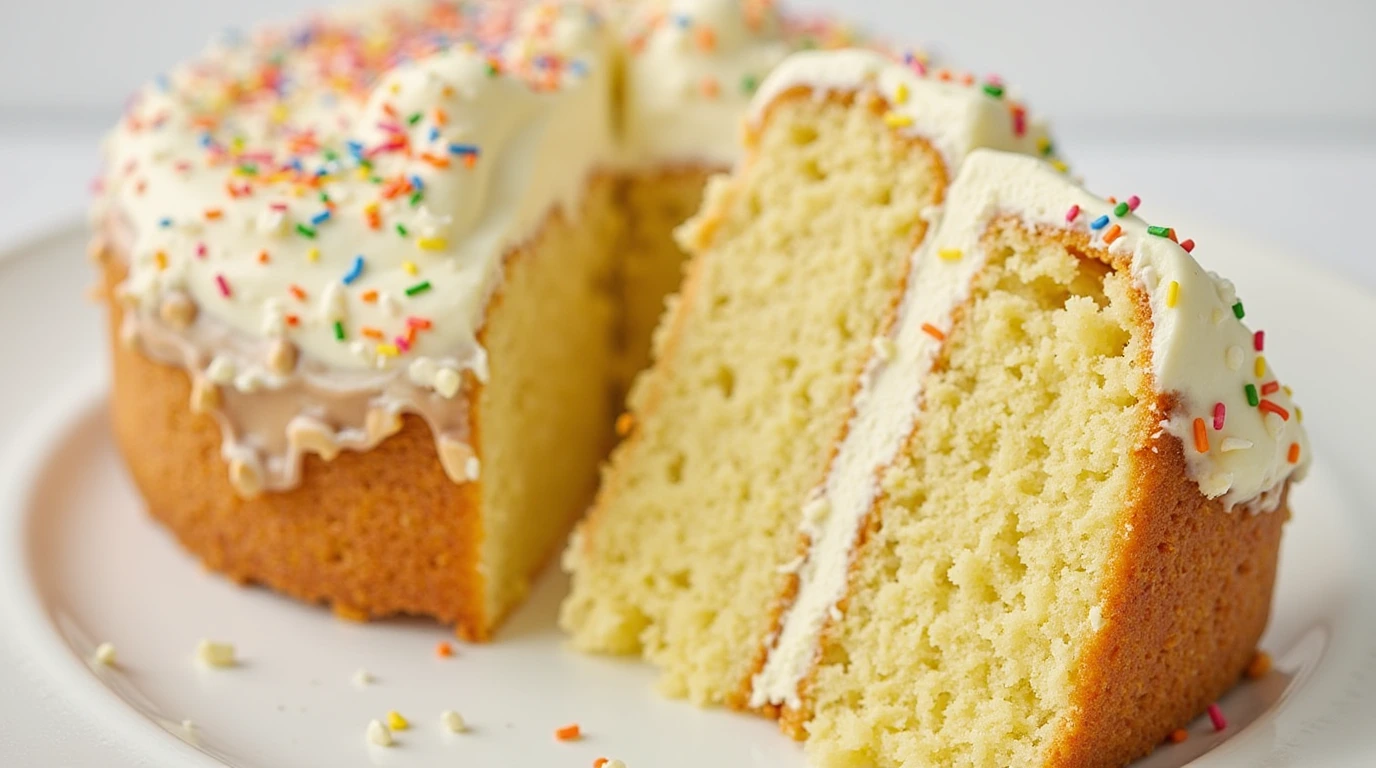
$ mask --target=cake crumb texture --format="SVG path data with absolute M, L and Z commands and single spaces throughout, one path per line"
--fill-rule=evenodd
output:
M 679 233 L 694 255 L 682 296 L 657 335 L 657 366 L 639 379 L 631 394 L 630 436 L 617 451 L 597 506 L 570 549 L 575 581 L 561 617 L 577 648 L 604 653 L 642 654 L 662 669 L 662 690 L 697 702 L 739 705 L 774 617 L 770 609 L 789 578 L 777 568 L 798 554 L 797 520 L 803 498 L 822 478 L 832 445 L 844 426 L 856 374 L 903 285 L 909 256 L 926 231 L 920 212 L 941 199 L 945 173 L 934 153 L 898 138 L 868 108 L 854 108 L 850 99 L 806 96 L 779 100 L 752 140 L 751 154 L 734 178 L 711 183 L 703 212 Z

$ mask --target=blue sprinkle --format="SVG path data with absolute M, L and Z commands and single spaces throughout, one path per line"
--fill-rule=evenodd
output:
M 449 149 L 450 153 L 456 155 L 477 155 L 479 151 L 477 146 L 470 144 L 451 143 Z
M 440 135 L 440 131 L 438 127 L 431 127 L 429 134 L 429 140 L 433 142 L 439 139 Z
M 587 74 L 588 68 L 586 62 L 580 59 L 571 62 L 568 68 L 577 76 L 583 76 Z
M 313 216 L 311 220 L 312 224 L 318 226 L 329 220 L 332 215 L 331 211 L 327 209 L 320 212 Z
M 159 220 L 159 226 L 163 228 L 168 228 L 172 226 L 172 220 L 169 218 L 163 218 Z
M 202 134 L 199 140 L 201 146 L 205 148 L 210 148 L 214 142 L 212 135 L 208 132 Z
M 1090 225 L 1092 230 L 1099 230 L 1106 226 L 1110 220 L 1107 215 L 1103 215 L 1094 220 Z
M 166 74 L 158 74 L 155 78 L 155 83 L 159 89 L 165 92 L 170 90 L 170 82 Z
M 364 152 L 364 148 L 361 142 L 355 141 L 347 141 L 346 145 L 350 153 L 357 158 L 361 158 Z
M 416 191 L 420 191 L 424 189 L 424 185 L 421 178 L 417 175 L 413 175 L 410 177 L 410 181 L 413 187 Z
M 343 284 L 350 285 L 358 279 L 362 272 L 365 258 L 361 255 L 356 255 L 351 267 L 349 271 L 343 276 L 342 280 Z
M 303 172 L 303 166 L 299 158 L 293 158 L 287 165 L 297 172 Z
M 674 23 L 681 28 L 686 28 L 692 25 L 692 17 L 686 14 L 676 14 L 674 17 Z

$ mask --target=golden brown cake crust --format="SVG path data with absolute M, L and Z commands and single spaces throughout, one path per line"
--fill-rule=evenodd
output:
M 107 300 L 113 367 L 111 406 L 116 441 L 152 515 L 169 528 L 206 566 L 242 583 L 259 583 L 306 601 L 328 603 L 341 617 L 367 619 L 397 614 L 425 614 L 454 625 L 458 636 L 477 641 L 488 638 L 498 617 L 484 616 L 484 589 L 478 569 L 481 528 L 479 483 L 456 485 L 443 473 L 431 430 L 419 417 L 405 416 L 402 430 L 369 452 L 345 451 L 329 463 L 314 455 L 306 455 L 299 487 L 244 500 L 231 487 L 221 453 L 221 431 L 212 417 L 189 410 L 191 386 L 186 371 L 154 362 L 118 339 L 123 310 L 118 301 Z M 101 262 L 106 295 L 111 297 L 126 273 L 123 260 L 107 251 Z

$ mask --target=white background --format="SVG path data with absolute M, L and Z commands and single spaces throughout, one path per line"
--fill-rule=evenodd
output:
M 836 10 L 891 39 L 925 45 L 953 64 L 1005 77 L 1043 114 L 1051 116 L 1061 148 L 1094 190 L 1209 211 L 1210 218 L 1240 229 L 1259 229 L 1301 258 L 1333 267 L 1376 290 L 1376 259 L 1353 228 L 1376 210 L 1376 196 L 1367 180 L 1376 175 L 1376 3 L 1372 0 L 969 0 L 794 0 L 792 7 Z M 95 140 L 117 114 L 122 99 L 142 81 L 194 52 L 224 28 L 286 17 L 331 3 L 315 0 L 0 0 L 0 181 L 0 242 L 37 230 L 81 208 L 84 182 L 96 167 Z

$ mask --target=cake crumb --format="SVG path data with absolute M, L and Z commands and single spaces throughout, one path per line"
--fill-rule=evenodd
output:
M 578 724 L 574 723 L 556 729 L 554 734 L 556 739 L 560 741 L 576 741 L 582 739 L 581 729 Z
M 203 638 L 199 643 L 196 650 L 196 658 L 205 665 L 218 668 L 234 667 L 237 663 L 236 659 L 235 648 L 232 643 L 218 642 Z
M 460 714 L 452 710 L 444 710 L 440 716 L 441 723 L 446 729 L 452 733 L 462 733 L 468 730 L 466 723 Z
M 374 680 L 371 674 L 364 668 L 359 668 L 352 676 L 351 681 L 354 686 L 362 688 L 371 684 Z
M 116 665 L 116 652 L 113 644 L 106 642 L 102 642 L 94 651 L 93 658 L 96 663 L 109 667 Z
M 391 747 L 395 743 L 391 732 L 380 720 L 374 719 L 368 725 L 366 734 L 368 742 L 375 745 L 385 747 Z
M 1267 652 L 1258 649 L 1246 669 L 1246 676 L 1250 679 L 1256 680 L 1264 677 L 1271 671 L 1273 664 L 1271 657 Z
M 394 731 L 401 731 L 409 728 L 409 721 L 397 711 L 391 710 L 386 714 L 387 722 L 387 726 Z

